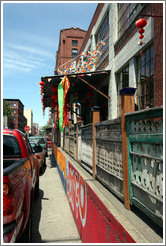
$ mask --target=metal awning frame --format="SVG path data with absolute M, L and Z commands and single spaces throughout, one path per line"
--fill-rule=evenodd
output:
M 89 82 L 90 81 L 85 80 L 84 76 L 91 76 L 99 74 L 99 75 L 104 74 L 109 75 L 111 71 L 112 70 L 100 70 L 96 71 L 92 71 L 81 73 L 62 74 L 51 76 L 40 77 L 42 78 L 40 79 L 45 82 L 44 88 L 43 91 L 43 96 L 47 98 L 47 97 L 51 97 L 46 93 L 47 89 L 47 84 L 58 85 L 60 83 L 61 79 L 66 76 L 70 78 L 70 77 L 74 77 L 80 80 L 86 84 L 99 93 L 107 99 L 110 100 L 110 98 L 109 96 L 105 94 L 101 91 L 95 86 Z M 45 107 L 50 107 L 48 106 L 47 106 Z M 57 82 L 56 80 L 57 78 Z

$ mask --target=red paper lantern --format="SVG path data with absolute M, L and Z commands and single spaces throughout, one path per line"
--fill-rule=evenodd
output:
M 53 85 L 51 89 L 55 94 L 57 91 L 57 86 L 55 85 Z
M 94 105 L 91 103 L 89 103 L 89 107 L 92 107 Z
M 142 28 L 140 29 L 139 30 L 138 32 L 141 34 L 144 33 L 144 29 Z
M 139 28 L 140 28 L 138 32 L 140 33 L 139 37 L 140 41 L 140 45 L 142 45 L 142 40 L 144 37 L 145 36 L 141 33 L 144 33 L 144 29 L 143 28 L 147 25 L 147 21 L 144 19 L 140 19 L 136 22 L 136 26 Z M 142 55 L 142 51 L 140 51 L 140 55 Z
M 136 26 L 139 28 L 143 28 L 147 25 L 147 21 L 144 19 L 140 19 L 136 22 Z
M 45 84 L 42 80 L 39 84 L 40 86 L 44 86 Z
M 58 98 L 57 94 L 53 94 L 51 97 L 52 99 L 56 101 Z
M 145 36 L 142 34 L 138 37 L 141 39 Z

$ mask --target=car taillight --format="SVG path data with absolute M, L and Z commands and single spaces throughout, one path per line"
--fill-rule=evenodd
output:
M 15 207 L 14 198 L 12 194 L 12 192 L 10 188 L 9 184 L 5 183 L 3 183 L 3 223 L 5 224 L 9 223 L 13 221 L 15 217 Z
M 40 158 L 40 157 L 37 153 L 36 156 L 39 160 Z

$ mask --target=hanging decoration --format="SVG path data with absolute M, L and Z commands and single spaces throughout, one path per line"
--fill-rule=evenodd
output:
M 67 98 L 66 98 L 68 90 L 69 90 L 70 84 L 70 83 L 67 76 L 65 76 L 59 84 L 58 87 L 58 101 L 59 117 L 59 127 L 60 131 L 64 131 L 64 129 L 68 122 L 67 121 L 67 112 L 68 114 L 67 105 Z
M 45 84 L 45 82 L 41 81 L 40 83 L 39 81 L 40 89 L 40 95 L 42 95 L 44 86 Z
M 57 85 L 53 85 L 51 88 L 51 90 L 55 93 L 57 93 L 58 89 L 58 86 Z
M 139 29 L 139 31 L 138 31 L 140 35 L 139 37 L 140 39 L 140 43 L 139 43 L 142 47 L 142 40 L 144 37 L 143 32 L 144 34 L 144 29 L 143 28 L 147 25 L 147 21 L 144 19 L 139 19 L 136 23 L 136 25 Z M 140 51 L 140 55 L 142 55 L 142 51 Z
M 106 43 L 102 41 L 99 41 L 101 42 L 97 45 L 95 50 L 91 51 L 87 51 L 86 53 L 82 53 L 78 62 L 78 64 L 76 67 L 76 61 L 73 62 L 69 68 L 68 69 L 65 65 L 64 69 L 57 69 L 57 74 L 61 75 L 65 75 L 73 73 L 82 73 L 87 72 L 92 70 L 95 65 L 96 65 L 99 60 L 102 53 L 101 50 L 103 45 L 107 44 Z

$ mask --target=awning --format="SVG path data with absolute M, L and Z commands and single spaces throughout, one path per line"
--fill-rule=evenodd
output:
M 51 102 L 52 98 L 51 97 L 54 93 L 51 88 L 54 86 L 59 85 L 64 76 L 67 76 L 70 82 L 70 87 L 67 95 L 69 100 L 75 100 L 76 97 L 79 102 L 79 103 L 84 104 L 88 99 L 87 95 L 90 90 L 93 94 L 93 104 L 99 104 L 103 102 L 103 100 L 109 100 L 108 93 L 108 89 L 110 70 L 103 70 L 101 71 L 97 71 L 82 73 L 77 73 L 58 75 L 42 77 L 41 80 L 45 82 L 42 93 L 43 97 L 43 105 L 46 109 L 46 107 L 50 107 L 51 109 Z M 96 106 L 100 106 L 102 105 L 98 105 Z M 95 106 L 97 105 L 92 105 Z

